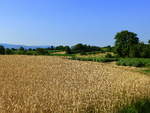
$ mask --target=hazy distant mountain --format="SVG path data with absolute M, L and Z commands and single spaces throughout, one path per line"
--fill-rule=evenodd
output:
M 13 48 L 17 49 L 21 47 L 24 47 L 26 49 L 33 48 L 31 49 L 42 48 L 47 48 L 51 46 L 32 46 L 20 45 L 10 44 L 0 43 L 0 45 L 4 46 L 6 48 Z

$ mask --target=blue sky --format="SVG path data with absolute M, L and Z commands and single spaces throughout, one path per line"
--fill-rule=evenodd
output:
M 118 32 L 122 30 L 127 30 L 132 31 L 137 33 L 140 39 L 145 42 L 150 39 L 150 0 L 0 0 L 0 43 L 22 44 L 29 45 L 73 45 L 77 43 L 83 43 L 87 44 L 100 46 L 113 45 L 114 43 L 114 35 Z

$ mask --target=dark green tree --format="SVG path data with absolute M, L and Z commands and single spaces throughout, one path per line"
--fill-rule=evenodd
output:
M 16 51 L 18 49 L 12 48 L 11 49 L 12 51 Z
M 25 50 L 24 47 L 20 47 L 19 49 L 20 51 L 24 51 Z
M 71 54 L 71 50 L 69 46 L 66 46 L 65 49 L 66 54 Z
M 72 51 L 75 53 L 81 53 L 86 51 L 85 48 L 86 50 L 85 46 L 87 46 L 80 43 L 78 44 L 77 44 L 72 47 Z
M 107 46 L 103 48 L 105 51 L 106 52 L 112 52 L 112 48 L 109 44 L 109 46 Z
M 139 40 L 136 33 L 131 32 L 127 31 L 123 31 L 118 33 L 117 33 L 115 37 L 116 40 L 115 45 L 115 52 L 121 57 L 129 57 L 130 49 L 132 46 L 139 44 Z
M 66 49 L 65 46 L 59 45 L 61 46 L 56 46 L 56 50 L 60 50 L 64 51 Z
M 53 46 L 51 46 L 50 49 L 53 50 L 56 48 Z
M 141 56 L 139 51 L 140 49 L 139 50 L 139 45 L 134 45 L 130 47 L 129 56 L 129 57 L 133 58 L 136 57 L 140 57 Z
M 150 44 L 150 39 L 148 42 L 149 46 Z
M 48 55 L 48 51 L 46 49 L 42 48 L 37 48 L 36 51 L 38 55 Z
M 24 47 L 20 47 L 17 52 L 17 54 L 23 55 L 26 54 L 26 49 L 25 51 Z
M 33 49 L 31 48 L 29 48 L 28 51 L 33 51 Z
M 86 52 L 90 52 L 101 51 L 101 48 L 96 46 L 92 46 L 84 44 L 79 43 L 79 44 L 74 45 L 72 48 L 72 52 L 75 53 L 79 53 L 86 54 Z
M 11 49 L 7 48 L 5 50 L 5 54 L 9 55 L 14 53 L 13 52 Z
M 142 43 L 140 43 L 139 46 L 139 50 L 138 50 L 140 53 L 140 57 L 145 58 L 150 58 L 150 45 Z
M 5 50 L 4 46 L 0 46 L 0 55 L 4 55 L 5 54 Z

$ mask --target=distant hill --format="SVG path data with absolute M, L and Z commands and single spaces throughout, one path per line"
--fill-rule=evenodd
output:
M 47 48 L 51 46 L 30 46 L 22 45 L 8 44 L 4 43 L 0 43 L 0 45 L 4 46 L 6 48 L 12 48 L 19 49 L 20 47 L 24 47 L 25 49 L 29 49 L 29 48 L 33 49 L 40 48 Z

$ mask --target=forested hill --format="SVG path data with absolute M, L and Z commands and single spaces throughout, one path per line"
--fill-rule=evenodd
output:
M 13 48 L 18 49 L 21 47 L 26 48 L 24 49 L 29 49 L 29 48 L 33 49 L 40 48 L 47 48 L 51 46 L 30 46 L 22 45 L 8 44 L 4 43 L 0 43 L 0 45 L 4 46 L 6 48 L 11 48 L 9 49 Z

